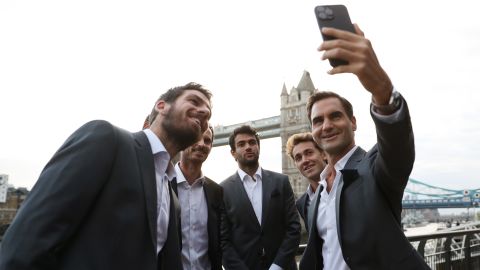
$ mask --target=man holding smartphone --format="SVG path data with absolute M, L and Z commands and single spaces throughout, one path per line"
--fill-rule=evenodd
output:
M 414 162 L 414 144 L 413 133 L 407 104 L 401 95 L 396 92 L 390 79 L 379 63 L 371 44 L 356 24 L 355 33 L 326 27 L 322 27 L 322 34 L 335 38 L 322 43 L 318 50 L 323 52 L 322 60 L 340 59 L 347 62 L 343 65 L 339 65 L 330 70 L 328 74 L 352 73 L 356 75 L 364 87 L 372 96 L 370 111 L 377 130 L 377 144 L 368 152 L 355 145 L 354 132 L 357 127 L 352 107 L 349 101 L 333 92 L 317 92 L 310 97 L 307 106 L 307 113 L 312 126 L 313 138 L 327 154 L 328 165 L 320 175 L 320 184 L 324 189 L 316 195 L 310 214 L 312 218 L 308 243 L 300 264 L 300 269 L 308 270 L 315 269 L 429 269 L 428 265 L 415 250 L 404 235 L 400 225 L 402 206 L 400 202 Z

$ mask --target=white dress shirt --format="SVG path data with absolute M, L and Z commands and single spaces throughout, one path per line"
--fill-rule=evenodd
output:
M 261 168 L 260 165 L 254 175 L 255 182 L 252 177 L 239 168 L 238 171 L 239 176 L 243 183 L 246 192 L 251 203 L 258 221 L 261 226 L 262 210 L 262 197 L 263 199 L 262 190 L 262 175 Z M 269 268 L 269 270 L 282 270 L 283 268 L 273 263 Z
M 315 191 L 315 192 L 312 190 L 311 185 L 308 185 L 306 192 L 307 196 L 307 205 L 308 207 L 313 200 L 314 200 L 316 193 L 318 189 L 318 187 Z
M 326 178 L 328 174 L 328 166 L 324 169 L 320 175 L 320 185 L 324 187 L 320 195 L 320 200 L 316 224 L 319 237 L 324 241 L 322 248 L 322 253 L 324 268 L 326 270 L 348 270 L 350 269 L 344 260 L 339 241 L 336 220 L 336 211 L 335 204 L 337 187 L 342 176 L 340 170 L 342 170 L 350 157 L 359 146 L 355 146 L 343 157 L 334 165 L 336 173 L 332 188 L 329 193 L 327 190 L 327 185 Z
M 161 251 L 166 241 L 168 234 L 168 230 L 170 206 L 170 196 L 168 186 L 168 181 L 171 181 L 176 175 L 173 165 L 170 161 L 170 156 L 166 149 L 158 137 L 149 129 L 145 129 L 143 130 L 147 137 L 151 146 L 154 159 L 156 181 L 157 201 L 157 254 Z
M 207 270 L 211 269 L 211 264 L 208 255 L 208 229 L 207 225 L 208 219 L 208 209 L 203 187 L 205 179 L 203 175 L 194 181 L 192 185 L 189 184 L 179 166 L 177 162 L 175 169 L 177 176 L 177 188 L 179 201 L 181 208 L 182 254 L 182 264 L 184 270 Z
M 262 179 L 261 169 L 260 165 L 254 175 L 254 181 L 252 177 L 239 168 L 238 171 L 239 176 L 243 183 L 243 185 L 250 201 L 254 210 L 255 214 L 260 225 L 261 225 L 262 209 Z

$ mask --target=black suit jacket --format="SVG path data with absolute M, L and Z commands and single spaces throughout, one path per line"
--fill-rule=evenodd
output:
M 262 216 L 260 225 L 257 219 L 253 208 L 238 173 L 231 176 L 220 184 L 224 189 L 224 199 L 226 215 L 225 222 L 222 223 L 222 236 L 223 264 L 226 270 L 235 269 L 243 269 L 248 270 L 267 269 L 273 262 L 285 270 L 292 269 L 297 269 L 294 257 L 300 241 L 300 224 L 295 206 L 294 195 L 287 176 L 267 170 L 262 170 Z
M 308 218 L 307 220 L 308 214 L 308 210 L 307 203 L 308 195 L 305 191 L 305 193 L 303 193 L 301 197 L 295 202 L 296 206 L 297 209 L 304 223 L 307 233 L 309 232 L 308 223 Z
M 359 147 L 352 155 L 342 171 L 342 177 L 337 188 L 336 205 L 337 230 L 340 244 L 345 261 L 352 270 L 361 269 L 379 269 L 383 270 L 390 269 L 407 270 L 430 269 L 406 238 L 401 227 L 402 195 L 414 162 L 414 141 L 410 118 L 406 102 L 401 97 L 401 105 L 398 118 L 392 123 L 381 121 L 372 114 L 377 129 L 377 143 L 368 153 Z M 300 265 L 301 270 L 323 269 L 322 249 L 323 241 L 318 235 L 316 224 L 320 194 L 318 192 L 311 214 L 309 240 Z
M 55 154 L 44 169 L 3 239 L 0 255 L 0 270 L 73 269 L 144 269 L 153 270 L 158 269 L 156 246 L 156 212 L 157 200 L 154 161 L 149 141 L 143 132 L 132 133 L 119 129 L 104 121 L 93 121 L 86 124 L 72 134 Z M 169 259 L 163 261 L 163 269 L 181 269 L 180 252 L 178 233 L 169 234 L 162 253 L 167 255 Z M 169 228 L 173 232 L 178 224 L 179 207 L 177 199 L 172 190 Z
M 207 204 L 208 218 L 207 222 L 208 238 L 208 254 L 212 269 L 213 270 L 222 270 L 222 253 L 220 241 L 221 220 L 222 220 L 224 214 L 223 199 L 223 188 L 212 180 L 205 176 L 205 180 L 203 185 L 203 189 Z M 178 194 L 176 178 L 172 183 L 173 189 L 178 196 Z

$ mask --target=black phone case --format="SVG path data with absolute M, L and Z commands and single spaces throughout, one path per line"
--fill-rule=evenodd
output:
M 350 19 L 347 9 L 344 5 L 322 5 L 315 7 L 315 14 L 320 30 L 324 27 L 329 27 L 344 30 L 354 33 L 356 33 Z M 348 62 L 344 60 L 340 59 L 329 59 L 330 65 L 333 67 L 348 64 Z M 321 33 L 324 41 L 335 39 L 333 37 L 325 35 Z

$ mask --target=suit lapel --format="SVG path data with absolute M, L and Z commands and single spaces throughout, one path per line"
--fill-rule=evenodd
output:
M 244 201 L 244 203 L 240 203 L 239 205 L 240 205 L 247 208 L 246 210 L 248 215 L 248 218 L 250 218 L 252 223 L 250 224 L 257 224 L 258 228 L 260 225 L 257 218 L 256 217 L 254 209 L 252 204 L 247 194 L 244 186 L 242 181 L 239 176 L 238 173 L 235 173 L 235 177 L 233 180 L 236 186 L 236 189 L 239 190 L 238 195 L 240 196 L 240 200 Z
M 168 232 L 168 236 L 164 245 L 162 249 L 159 254 L 160 266 L 159 268 L 163 270 L 166 269 L 181 269 L 181 230 L 179 225 L 180 223 L 180 207 L 178 199 L 172 188 L 171 182 L 169 180 L 170 205 L 169 212 L 169 221 L 167 230 Z
M 213 206 L 211 203 L 213 196 L 214 196 L 213 191 L 207 178 L 205 178 L 203 186 L 203 190 L 207 206 L 207 227 L 208 235 L 210 236 L 213 229 L 213 225 L 211 221 L 213 212 L 214 211 Z M 210 246 L 210 242 L 209 240 L 209 244 Z
M 272 191 L 273 185 L 272 181 L 274 180 L 270 177 L 269 173 L 262 169 L 262 209 L 261 226 L 263 229 L 267 216 L 268 218 L 269 207 L 269 203 L 271 200 Z
M 307 215 L 309 231 L 308 235 L 307 246 L 302 257 L 300 264 L 300 269 L 317 269 L 321 266 L 323 261 L 322 256 L 322 239 L 318 236 L 318 232 L 316 224 L 316 220 L 318 215 L 318 209 L 323 188 L 320 184 L 317 191 L 318 192 L 314 198 L 314 200 L 309 207 Z
M 150 231 L 152 243 L 156 251 L 156 215 L 157 217 L 156 210 L 157 202 L 156 185 L 155 172 L 154 161 L 152 152 L 151 147 L 145 134 L 141 131 L 133 134 L 136 142 L 137 161 L 141 176 L 143 189 L 145 196 L 145 202 L 147 213 L 148 222 Z
M 307 232 L 309 231 L 308 222 L 308 216 L 309 208 L 314 206 L 310 205 L 307 207 L 308 196 L 307 192 L 306 194 L 305 192 L 301 202 L 302 204 L 302 213 L 303 217 Z M 312 202 L 309 203 L 312 204 Z
M 341 195 L 344 188 L 348 186 L 354 181 L 358 178 L 358 173 L 356 169 L 357 165 L 363 158 L 366 152 L 359 146 L 352 155 L 347 162 L 345 166 L 341 171 L 342 175 L 338 184 L 336 192 L 336 198 L 335 202 L 336 212 L 336 220 L 338 236 L 339 240 L 341 240 L 340 231 L 340 207 Z M 343 244 L 339 241 L 341 246 Z
M 312 205 L 312 201 L 309 208 L 308 209 L 307 214 L 308 226 L 310 233 L 311 233 L 313 229 L 315 234 L 316 232 L 316 225 L 315 223 L 317 218 L 318 212 L 319 203 L 320 203 L 321 194 L 323 190 L 323 186 L 319 184 L 318 189 L 315 197 Z

